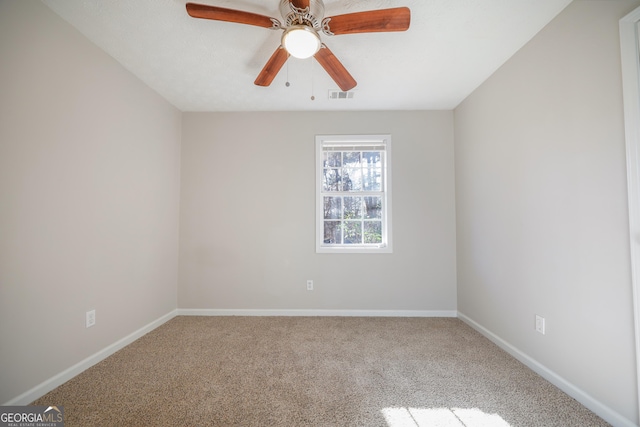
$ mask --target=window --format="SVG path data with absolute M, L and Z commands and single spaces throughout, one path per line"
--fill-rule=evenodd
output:
M 391 222 L 390 135 L 358 135 L 354 136 L 316 136 L 316 253 L 392 253 L 391 238 Z

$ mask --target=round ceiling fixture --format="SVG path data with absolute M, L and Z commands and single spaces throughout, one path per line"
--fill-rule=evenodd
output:
M 311 27 L 304 25 L 294 25 L 285 30 L 282 37 L 282 45 L 287 51 L 291 55 L 297 58 L 305 59 L 315 55 L 321 47 L 321 42 L 318 33 Z

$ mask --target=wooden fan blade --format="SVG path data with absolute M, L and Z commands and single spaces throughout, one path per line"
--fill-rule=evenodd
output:
M 383 9 L 339 15 L 327 18 L 327 22 L 328 30 L 324 33 L 336 35 L 359 33 L 405 31 L 410 27 L 410 9 L 406 7 L 398 7 L 400 8 Z
M 253 25 L 266 28 L 274 28 L 274 23 L 270 17 L 249 12 L 206 5 L 191 3 L 186 3 L 186 10 L 191 17 L 197 18 L 214 20 Z
M 316 53 L 314 57 L 343 91 L 348 91 L 356 86 L 358 84 L 355 80 L 341 63 L 329 49 L 326 45 L 322 44 L 320 50 Z
M 296 7 L 300 9 L 304 9 L 310 5 L 310 0 L 290 0 L 291 3 Z
M 278 73 L 289 57 L 289 53 L 281 45 L 273 54 L 267 62 L 255 81 L 255 85 L 262 86 L 269 86 L 272 82 Z

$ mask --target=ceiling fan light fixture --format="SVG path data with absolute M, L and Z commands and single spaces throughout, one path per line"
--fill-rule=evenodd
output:
M 291 56 L 301 59 L 309 58 L 317 53 L 321 46 L 321 42 L 318 34 L 314 29 L 305 25 L 295 25 L 286 29 L 282 37 L 282 44 L 283 46 Z

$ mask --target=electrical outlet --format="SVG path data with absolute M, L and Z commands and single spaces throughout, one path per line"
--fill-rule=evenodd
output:
M 308 291 L 312 291 L 314 288 L 313 280 L 307 280 L 307 289 Z
M 88 328 L 95 325 L 96 321 L 96 310 L 86 311 L 86 328 Z
M 537 315 L 535 317 L 535 327 L 536 331 L 544 335 L 545 333 L 545 318 L 541 316 Z

